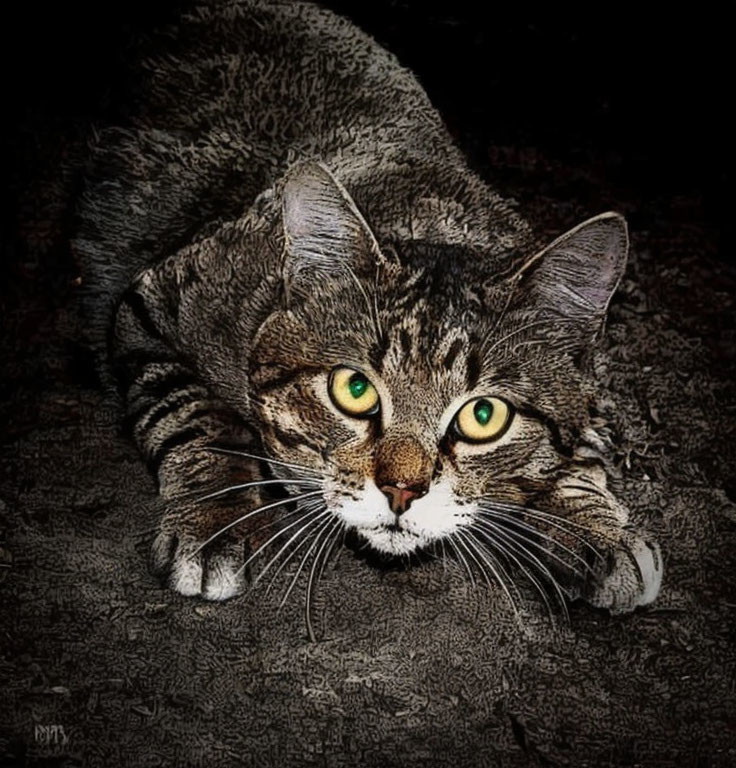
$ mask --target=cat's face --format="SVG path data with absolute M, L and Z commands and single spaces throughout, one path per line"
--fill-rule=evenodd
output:
M 375 263 L 377 244 L 366 236 L 362 220 L 358 238 L 338 244 L 349 259 L 348 268 L 309 269 L 314 241 L 304 242 L 304 231 L 317 240 L 302 206 L 296 225 L 285 211 L 288 248 L 297 265 L 286 263 L 284 276 L 292 296 L 287 308 L 274 313 L 260 330 L 254 352 L 251 381 L 265 449 L 274 457 L 318 471 L 323 476 L 322 497 L 328 510 L 358 532 L 379 552 L 405 555 L 454 534 L 471 524 L 485 498 L 523 504 L 538 494 L 569 455 L 570 442 L 586 423 L 587 397 L 577 361 L 604 313 L 585 310 L 586 318 L 576 317 L 573 306 L 563 313 L 549 296 L 550 276 L 537 267 L 531 275 L 494 282 L 479 254 L 455 247 L 409 242 L 391 244 L 391 259 Z M 585 302 L 607 303 L 611 285 L 581 295 L 579 281 L 570 289 Z M 336 200 L 332 222 L 348 215 Z M 556 254 L 572 251 L 572 244 L 545 257 L 555 267 Z M 558 290 L 568 304 L 575 303 L 562 284 Z

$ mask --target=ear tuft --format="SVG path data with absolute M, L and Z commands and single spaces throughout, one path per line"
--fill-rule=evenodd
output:
M 535 304 L 558 315 L 580 321 L 583 325 L 599 324 L 605 315 L 610 300 L 624 272 L 628 251 L 629 240 L 625 219 L 618 213 L 608 212 L 587 220 L 559 237 L 524 265 L 517 275 L 527 294 L 532 294 Z

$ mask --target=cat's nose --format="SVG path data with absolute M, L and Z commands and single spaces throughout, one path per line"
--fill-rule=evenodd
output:
M 418 498 L 426 494 L 426 490 L 420 489 L 401 488 L 391 485 L 383 485 L 380 489 L 388 499 L 391 510 L 398 515 L 402 514 L 408 510 L 413 499 Z

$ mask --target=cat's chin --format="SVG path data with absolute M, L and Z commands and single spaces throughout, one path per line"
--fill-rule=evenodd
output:
M 406 555 L 411 554 L 420 549 L 430 542 L 427 539 L 408 530 L 385 526 L 379 526 L 371 528 L 358 528 L 357 532 L 364 538 L 373 549 L 380 553 L 390 555 Z

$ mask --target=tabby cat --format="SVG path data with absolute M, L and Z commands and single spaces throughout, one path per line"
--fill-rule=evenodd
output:
M 588 355 L 625 266 L 628 243 L 626 223 L 616 212 L 596 215 L 540 250 L 529 224 L 469 168 L 413 75 L 352 24 L 310 3 L 246 1 L 192 6 L 177 22 L 139 41 L 136 91 L 126 124 L 98 126 L 74 246 L 83 267 L 90 332 L 124 395 L 127 424 L 168 506 L 152 549 L 154 566 L 179 593 L 221 601 L 241 592 L 254 557 L 275 573 L 288 563 L 312 564 L 310 580 L 346 530 L 387 557 L 438 551 L 509 593 L 526 578 L 544 595 L 578 596 L 618 613 L 652 602 L 659 591 L 662 569 L 658 545 L 628 525 L 628 511 L 609 491 L 588 411 L 593 393 Z

